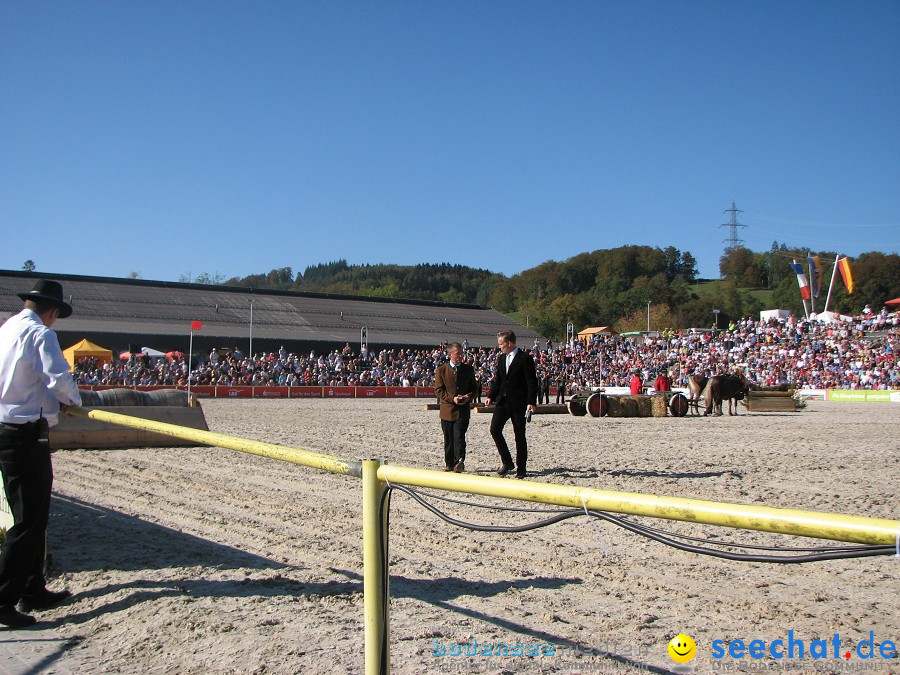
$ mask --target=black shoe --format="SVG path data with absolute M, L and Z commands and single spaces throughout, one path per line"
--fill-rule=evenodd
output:
M 461 473 L 464 472 L 465 467 L 464 462 L 465 461 L 461 460 L 455 465 L 453 471 L 457 473 Z
M 12 629 L 28 627 L 36 623 L 35 617 L 18 612 L 13 606 L 7 605 L 5 606 L 0 606 L 0 624 Z
M 518 479 L 525 479 L 527 476 L 527 472 L 517 472 L 515 476 Z
M 511 465 L 501 465 L 496 472 L 500 477 L 505 476 L 512 471 L 515 467 Z
M 61 603 L 71 596 L 71 592 L 65 589 L 61 591 L 52 591 L 45 589 L 44 591 L 36 595 L 22 597 L 17 606 L 19 611 L 28 613 L 37 610 L 42 610 L 51 608 Z

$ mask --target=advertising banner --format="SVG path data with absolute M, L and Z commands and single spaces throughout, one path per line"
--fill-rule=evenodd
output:
M 290 387 L 290 398 L 322 398 L 323 394 L 323 390 L 322 387 Z
M 242 398 L 252 398 L 253 394 L 253 387 L 249 386 L 218 386 L 216 389 L 216 397 Z
M 254 387 L 254 398 L 289 398 L 289 389 L 286 385 L 282 387 Z
M 387 396 L 387 387 L 379 387 L 356 387 L 356 398 L 383 398 Z
M 840 402 L 893 402 L 900 403 L 900 391 L 894 390 L 895 391 L 883 390 L 878 391 L 872 390 L 828 390 L 826 400 Z
M 345 386 L 332 386 L 323 388 L 323 398 L 353 398 L 355 395 L 355 387 Z

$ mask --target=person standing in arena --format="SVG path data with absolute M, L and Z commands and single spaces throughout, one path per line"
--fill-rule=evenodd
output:
M 435 392 L 440 402 L 440 417 L 444 440 L 445 464 L 445 471 L 463 472 L 465 468 L 466 446 L 466 434 L 470 421 L 470 405 L 479 386 L 473 366 L 463 363 L 463 346 L 456 342 L 451 342 L 447 348 L 449 362 L 437 367 L 435 374 Z
M 0 466 L 5 494 L 15 522 L 8 531 L 0 553 L 0 623 L 11 628 L 26 627 L 37 622 L 29 612 L 51 608 L 70 596 L 69 590 L 55 591 L 47 590 L 44 572 L 45 545 L 53 476 L 49 444 L 49 427 L 56 425 L 59 411 L 82 403 L 80 394 L 51 326 L 59 319 L 70 316 L 73 308 L 63 300 L 62 286 L 56 281 L 39 280 L 30 292 L 18 295 L 25 303 L 23 310 L 0 326 Z
M 502 331 L 497 334 L 498 346 L 501 352 L 497 360 L 496 371 L 486 403 L 490 406 L 492 402 L 497 405 L 491 421 L 490 433 L 496 444 L 502 463 L 496 472 L 504 477 L 515 468 L 517 478 L 525 478 L 527 474 L 526 412 L 529 420 L 536 406 L 537 390 L 536 368 L 533 357 L 516 346 L 516 337 L 513 331 Z M 508 420 L 512 420 L 516 446 L 516 461 L 514 465 L 507 443 L 503 435 L 503 428 Z

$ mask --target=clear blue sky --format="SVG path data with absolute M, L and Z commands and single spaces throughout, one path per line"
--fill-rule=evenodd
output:
M 548 260 L 626 244 L 676 247 L 697 257 L 701 276 L 716 277 L 731 201 L 743 210 L 741 236 L 752 250 L 767 250 L 773 241 L 847 253 L 900 250 L 900 3 L 895 0 L 835 1 L 436 1 L 385 2 L 3 0 L 0 8 L 0 269 L 20 269 L 26 258 L 36 261 L 38 271 L 169 280 L 202 273 L 242 276 L 345 258 L 351 263 L 460 263 L 512 275 Z

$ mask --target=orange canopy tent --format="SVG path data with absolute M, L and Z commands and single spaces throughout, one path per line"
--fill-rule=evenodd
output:
M 63 354 L 70 366 L 74 367 L 78 359 L 89 357 L 93 357 L 97 358 L 99 362 L 104 363 L 111 361 L 112 355 L 112 351 L 99 346 L 85 339 L 64 350 Z
M 900 307 L 900 297 L 890 300 L 884 302 L 884 305 L 891 307 Z

